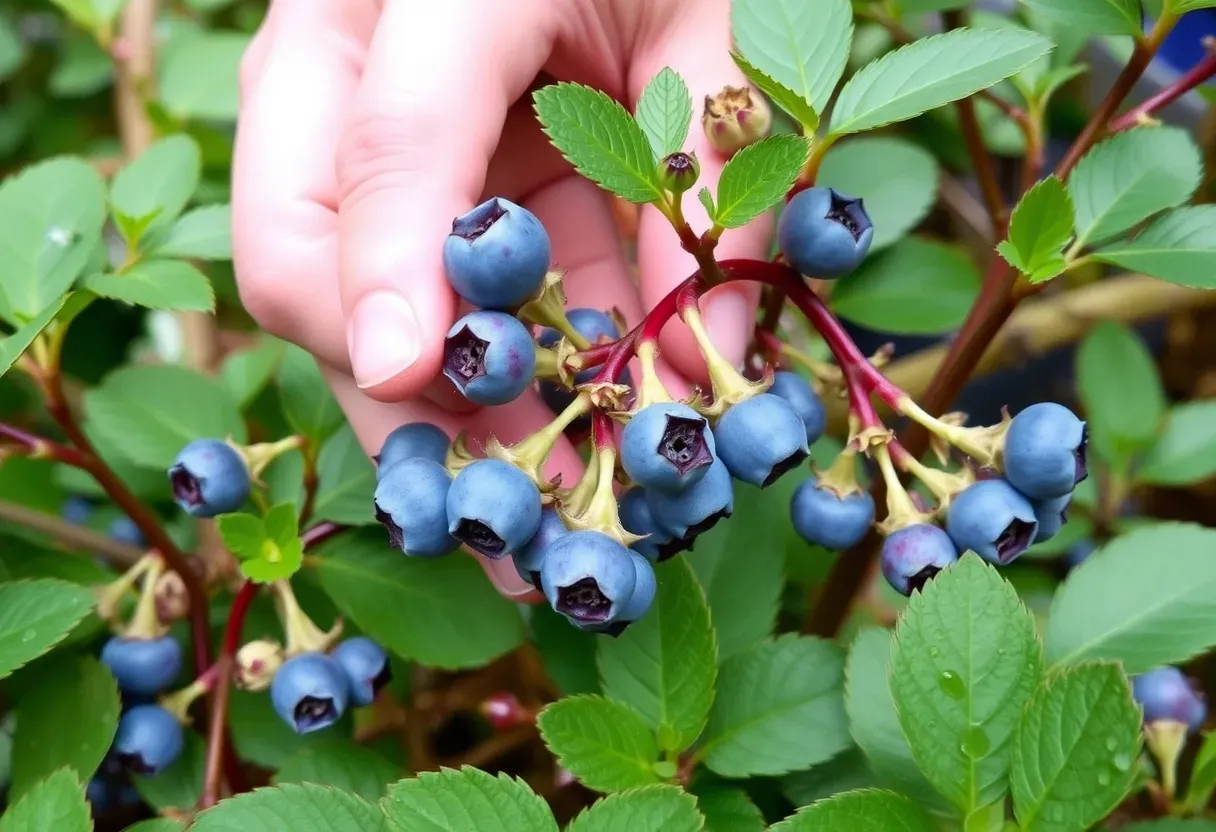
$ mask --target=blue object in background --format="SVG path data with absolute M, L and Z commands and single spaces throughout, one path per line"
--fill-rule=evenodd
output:
M 1208 54 L 1203 43 L 1204 37 L 1216 37 L 1216 9 L 1199 9 L 1183 15 L 1163 43 L 1157 59 L 1179 74 L 1185 73 L 1202 60 Z

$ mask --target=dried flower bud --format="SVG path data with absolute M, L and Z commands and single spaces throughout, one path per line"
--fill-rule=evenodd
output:
M 660 160 L 658 167 L 659 179 L 662 187 L 675 194 L 681 194 L 693 187 L 699 177 L 700 167 L 695 155 L 678 152 L 669 155 Z
M 701 122 L 704 132 L 716 150 L 728 155 L 766 136 L 772 124 L 771 110 L 765 98 L 747 87 L 738 88 L 727 86 L 715 96 L 706 96 Z
M 496 731 L 506 731 L 535 721 L 535 715 L 521 704 L 515 695 L 509 692 L 502 691 L 489 696 L 480 704 L 480 712 Z
M 260 691 L 268 689 L 275 674 L 284 661 L 283 648 L 276 642 L 268 640 L 256 640 L 243 645 L 236 654 L 235 682 L 240 689 L 251 691 Z
M 157 617 L 161 623 L 168 624 L 185 618 L 189 611 L 189 597 L 184 582 L 178 573 L 169 571 L 164 573 L 158 578 L 155 588 L 155 603 Z

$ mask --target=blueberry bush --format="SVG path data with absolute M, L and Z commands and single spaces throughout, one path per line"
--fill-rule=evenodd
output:
M 0 724 L 1 832 L 292 830 L 664 832 L 1216 830 L 1216 732 L 1205 732 L 1207 653 L 1216 643 L 1216 531 L 1212 531 L 1216 438 L 1210 342 L 1197 329 L 1216 283 L 1216 218 L 1199 141 L 1157 115 L 1216 75 L 1215 51 L 1147 97 L 1132 92 L 1182 17 L 1216 7 L 1212 0 L 1025 0 L 1004 16 L 954 0 L 733 0 L 734 61 L 751 83 L 695 102 L 679 73 L 664 68 L 632 103 L 562 80 L 531 92 L 537 120 L 563 157 L 616 200 L 626 238 L 636 205 L 660 211 L 697 268 L 631 328 L 614 309 L 569 309 L 544 225 L 526 208 L 490 193 L 437 240 L 452 289 L 473 308 L 446 333 L 442 374 L 472 403 L 489 408 L 537 394 L 555 413 L 550 426 L 513 444 L 418 423 L 398 427 L 369 459 L 307 352 L 256 330 L 234 290 L 228 187 L 240 57 L 266 9 L 254 0 L 135 0 L 18 0 L 0 9 Z M 991 405 L 991 425 L 953 409 L 970 378 L 1079 338 L 1073 370 Z M 748 361 L 734 367 L 709 341 L 698 298 L 732 280 L 764 286 Z M 704 356 L 710 384 L 680 399 L 657 376 L 658 334 L 668 324 L 685 327 Z M 779 212 L 770 261 L 718 257 L 719 237 L 770 211 Z M 1199 347 L 1197 372 L 1177 367 L 1141 325 L 1169 315 Z M 509 560 L 536 592 L 523 604 L 500 597 L 473 556 Z M 545 462 L 563 434 L 579 442 L 588 465 L 576 483 L 548 479 Z M 690 136 L 699 129 L 728 161 L 716 188 L 704 187 Z M 1125 56 L 1114 81 L 1100 82 L 1086 55 L 1098 46 Z M 864 334 L 930 337 L 928 348 L 861 349 Z M 685 199 L 705 206 L 709 228 L 685 221 Z

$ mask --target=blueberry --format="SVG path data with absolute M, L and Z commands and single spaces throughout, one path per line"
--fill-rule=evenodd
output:
M 446 507 L 452 479 L 446 469 L 430 459 L 417 457 L 400 461 L 384 471 L 375 489 L 374 502 L 375 517 L 388 531 L 390 544 L 409 555 L 429 557 L 445 555 L 457 549 L 460 543 L 449 534 Z
M 538 218 L 527 210 L 503 198 L 492 197 L 453 221 L 451 234 L 444 240 L 443 260 L 448 279 L 458 294 L 472 305 L 486 309 L 504 309 L 522 304 L 537 292 L 549 267 L 550 245 L 548 234 Z
M 1046 500 L 1031 500 L 1038 526 L 1038 530 L 1033 542 L 1037 543 L 1049 540 L 1061 530 L 1067 521 L 1068 508 L 1073 495 L 1070 493 L 1062 497 Z
M 91 778 L 86 787 L 85 796 L 95 815 L 105 813 L 114 803 L 117 791 L 114 784 L 99 774 Z
M 505 313 L 492 311 L 477 311 L 464 316 L 451 327 L 445 340 L 443 372 L 464 395 L 475 404 L 490 406 L 505 404 L 515 399 L 532 383 L 535 372 L 535 346 L 529 331 L 519 320 Z
M 451 443 L 446 433 L 436 426 L 424 421 L 400 426 L 387 435 L 383 443 L 380 452 L 375 458 L 378 478 L 397 462 L 407 459 L 418 458 L 428 459 L 442 466 L 446 464 L 446 459 Z
M 146 546 L 146 540 L 140 530 L 129 517 L 122 515 L 112 521 L 108 529 L 108 534 L 111 539 L 140 549 Z
M 251 486 L 249 470 L 239 453 L 230 445 L 218 439 L 199 439 L 191 442 L 183 448 L 168 471 L 174 498 L 178 505 L 189 514 L 196 517 L 209 517 L 238 510 L 248 498 Z
M 93 506 L 86 498 L 79 496 L 73 496 L 66 499 L 60 508 L 60 515 L 67 522 L 74 525 L 85 525 L 93 511 Z
M 715 460 L 716 440 L 706 419 L 686 405 L 668 402 L 649 405 L 632 417 L 623 430 L 621 446 L 621 460 L 626 471 L 637 484 L 648 489 L 677 493 L 693 485 L 703 477 Z
M 807 443 L 812 444 L 822 436 L 827 424 L 827 412 L 822 402 L 807 380 L 797 374 L 786 371 L 780 371 L 774 374 L 774 380 L 768 392 L 785 400 L 802 420 L 806 427 Z
M 632 595 L 621 611 L 618 620 L 604 630 L 608 635 L 619 636 L 629 624 L 641 619 L 649 610 L 653 604 L 657 593 L 657 581 L 653 566 L 649 560 L 633 551 L 632 557 L 635 574 L 635 583 Z
M 746 400 L 729 408 L 718 421 L 714 429 L 718 443 L 718 453 L 732 475 L 742 481 L 763 488 L 775 483 L 780 477 L 800 464 L 808 455 L 806 426 L 792 406 L 782 397 L 765 393 Z
M 270 689 L 272 704 L 280 718 L 301 735 L 328 727 L 338 720 L 345 711 L 350 693 L 350 684 L 341 666 L 331 658 L 323 654 L 314 652 L 299 654 L 287 660 L 275 674 Z
M 556 510 L 552 508 L 545 508 L 542 512 L 540 526 L 530 541 L 512 556 L 516 570 L 520 578 L 538 588 L 541 568 L 548 547 L 559 538 L 570 532 Z
M 661 553 L 661 546 L 671 542 L 671 535 L 659 527 L 654 518 L 644 488 L 632 488 L 624 493 L 619 500 L 618 509 L 619 519 L 626 530 L 637 535 L 647 535 L 646 539 L 633 543 L 630 548 L 652 561 L 659 561 Z
M 500 460 L 484 459 L 475 461 L 461 470 L 453 481 L 447 497 L 446 508 L 450 534 L 475 551 L 489 558 L 497 559 L 522 549 L 536 533 L 540 525 L 542 512 L 539 491 L 534 483 L 520 469 Z
M 1204 724 L 1207 713 L 1207 698 L 1196 681 L 1186 676 L 1176 667 L 1164 666 L 1133 677 L 1132 682 L 1133 696 L 1143 707 L 1144 721 L 1148 723 L 1164 720 L 1170 720 L 1186 724 L 1191 733 L 1198 731 Z
M 1004 458 L 1005 476 L 1013 486 L 1030 498 L 1043 500 L 1062 497 L 1070 492 L 1087 477 L 1086 457 L 1087 441 L 1087 425 L 1069 410 L 1056 403 L 1046 402 L 1033 405 L 1020 412 L 1012 421 L 1004 439 Z
M 895 531 L 887 537 L 882 547 L 881 568 L 884 576 L 893 588 L 905 596 L 922 589 L 939 572 L 958 560 L 959 554 L 949 535 L 935 525 L 917 524 Z
M 868 253 L 873 237 L 873 226 L 861 199 L 844 196 L 831 188 L 814 187 L 802 191 L 787 204 L 780 217 L 778 231 L 779 247 L 789 262 L 800 274 L 823 279 L 831 279 L 845 275 L 857 267 Z
M 976 482 L 957 494 L 949 504 L 945 529 L 960 551 L 973 550 L 992 565 L 1007 565 L 1018 557 L 1034 542 L 1038 529 L 1034 508 L 1028 499 L 1003 479 L 990 479 Z
M 357 706 L 367 706 L 373 702 L 378 691 L 391 681 L 392 676 L 387 652 L 379 645 L 368 637 L 355 637 L 346 640 L 337 645 L 329 656 L 345 673 L 349 685 L 351 702 Z
M 799 485 L 791 498 L 790 509 L 792 524 L 799 535 L 809 543 L 820 545 L 830 550 L 839 551 L 851 548 L 861 540 L 874 520 L 875 508 L 873 499 L 869 493 L 863 490 L 852 493 L 842 498 L 833 491 L 820 487 L 816 478 L 812 477 Z
M 109 668 L 122 692 L 142 696 L 153 696 L 168 688 L 177 678 L 181 670 L 182 652 L 179 643 L 169 636 L 152 639 L 125 638 L 116 636 L 111 638 L 102 649 L 99 659 Z
M 636 582 L 636 571 L 630 550 L 606 535 L 593 531 L 574 531 L 560 538 L 548 548 L 541 570 L 541 581 L 546 598 L 551 607 L 578 626 L 599 627 L 616 621 L 632 596 Z
M 647 492 L 647 499 L 655 523 L 671 537 L 671 542 L 660 545 L 660 560 L 689 548 L 696 537 L 712 528 L 719 520 L 730 517 L 733 512 L 733 482 L 724 463 L 717 458 L 701 480 L 680 493 L 674 494 L 651 490 Z
M 1074 568 L 1078 566 L 1090 557 L 1096 549 L 1095 543 L 1089 539 L 1084 539 L 1079 541 L 1070 549 L 1064 554 L 1064 562 L 1070 568 Z
M 182 726 L 174 715 L 158 704 L 141 704 L 127 710 L 120 719 L 111 752 L 124 770 L 150 777 L 160 773 L 180 755 L 184 742 Z

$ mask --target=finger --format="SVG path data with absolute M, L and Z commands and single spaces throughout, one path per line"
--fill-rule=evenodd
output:
M 354 376 L 359 386 L 377 399 L 391 401 L 411 397 L 435 377 L 441 364 L 443 338 L 455 312 L 455 298 L 444 277 L 441 252 L 453 218 L 472 208 L 482 190 L 488 162 L 497 144 L 510 103 L 522 94 L 545 60 L 552 37 L 555 3 L 536 0 L 507 3 L 419 3 L 414 0 L 386 0 L 339 150 L 339 268 L 346 337 Z

